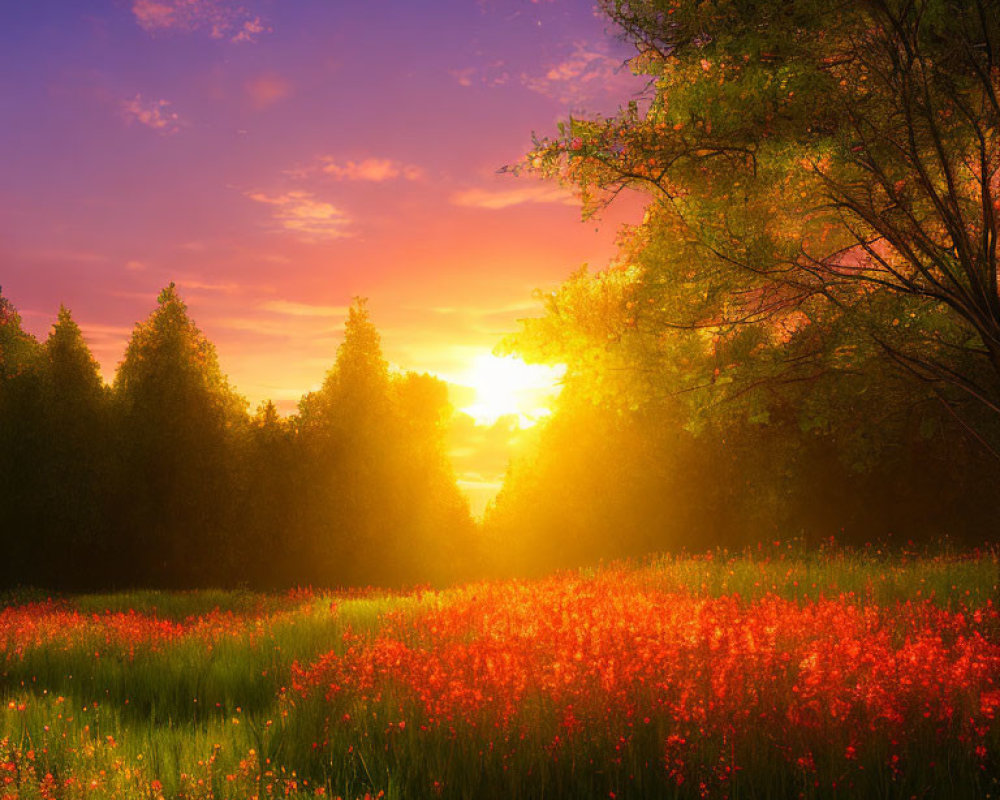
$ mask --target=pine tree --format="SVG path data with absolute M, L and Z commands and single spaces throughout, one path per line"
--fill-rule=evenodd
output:
M 37 579 L 35 544 L 35 533 L 41 521 L 44 510 L 39 491 L 41 466 L 38 457 L 42 436 L 42 403 L 41 348 L 36 339 L 23 329 L 21 317 L 7 298 L 0 294 L 0 542 L 4 555 L 0 562 L 0 580 L 5 585 L 31 583 Z
M 44 529 L 38 533 L 44 536 L 46 557 L 44 565 L 49 585 L 79 589 L 100 587 L 106 569 L 109 540 L 108 518 L 111 486 L 109 436 L 109 393 L 99 373 L 99 368 L 69 310 L 61 306 L 57 320 L 44 345 L 44 441 L 39 454 L 43 462 Z
M 237 580 L 228 568 L 236 545 L 227 535 L 226 525 L 232 523 L 235 494 L 231 461 L 233 434 L 245 424 L 245 401 L 233 392 L 219 366 L 215 349 L 188 317 L 186 308 L 172 283 L 159 294 L 157 307 L 147 320 L 136 326 L 116 375 L 114 391 L 122 439 L 123 463 L 119 478 L 119 497 L 123 512 L 122 554 L 145 571 L 135 577 L 161 585 L 186 586 Z
M 443 421 L 450 412 L 445 385 L 429 376 L 391 374 L 381 348 L 380 336 L 369 316 L 364 300 L 356 300 L 349 312 L 342 345 L 321 389 L 302 400 L 299 422 L 306 468 L 305 483 L 313 488 L 307 525 L 315 534 L 311 544 L 318 582 L 348 582 L 358 584 L 396 584 L 444 580 L 455 573 L 460 551 L 468 546 L 472 525 L 467 504 L 459 492 L 444 450 Z

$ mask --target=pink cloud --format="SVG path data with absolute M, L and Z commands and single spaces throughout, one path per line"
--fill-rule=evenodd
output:
M 208 282 L 196 277 L 194 278 L 179 278 L 176 283 L 182 290 L 218 292 L 229 294 L 240 292 L 242 288 L 239 284 L 233 283 L 228 283 Z
M 254 18 L 244 20 L 241 26 L 235 34 L 231 37 L 231 41 L 236 42 L 253 42 L 259 34 L 270 31 L 262 21 L 260 17 L 252 17 Z
M 262 303 L 258 308 L 276 314 L 297 317 L 327 317 L 331 316 L 346 317 L 348 313 L 348 306 L 335 306 L 311 304 L 284 300 L 275 300 Z
M 416 180 L 423 176 L 423 171 L 417 166 L 404 164 L 390 159 L 380 158 L 367 158 L 360 161 L 349 161 L 339 164 L 329 157 L 324 157 L 320 172 L 340 180 L 364 181 L 377 183 L 402 177 L 407 180 Z
M 456 80 L 460 86 L 467 87 L 471 87 L 476 74 L 476 69 L 472 67 L 467 68 L 451 70 L 449 72 Z
M 180 116 L 175 112 L 169 110 L 171 103 L 166 100 L 143 101 L 141 94 L 137 94 L 132 100 L 124 101 L 121 106 L 123 115 L 128 123 L 136 122 L 164 134 L 176 133 L 182 126 Z
M 577 105 L 607 96 L 620 97 L 637 91 L 643 87 L 640 80 L 619 60 L 608 55 L 601 45 L 591 46 L 581 42 L 575 42 L 573 50 L 566 58 L 549 66 L 542 75 L 522 75 L 521 79 L 524 86 L 531 90 L 556 100 L 564 105 Z
M 214 39 L 227 39 L 234 42 L 251 42 L 269 29 L 259 16 L 254 15 L 241 5 L 227 0 L 133 0 L 132 11 L 137 23 L 145 30 L 151 32 L 170 30 L 186 32 L 205 31 Z
M 497 210 L 528 203 L 546 203 L 568 205 L 577 205 L 578 202 L 571 192 L 559 186 L 543 184 L 527 184 L 509 189 L 495 189 L 471 188 L 454 193 L 450 198 L 453 205 L 493 210 Z
M 470 87 L 477 83 L 487 87 L 495 87 L 507 84 L 511 78 L 506 64 L 502 59 L 477 67 L 471 67 L 449 70 L 449 74 L 463 87 Z
M 351 220 L 345 213 L 333 205 L 318 199 L 310 192 L 299 190 L 295 190 L 273 196 L 258 192 L 247 193 L 248 198 L 273 207 L 273 219 L 278 229 L 297 234 L 309 241 L 328 239 L 348 238 L 354 235 L 350 228 Z

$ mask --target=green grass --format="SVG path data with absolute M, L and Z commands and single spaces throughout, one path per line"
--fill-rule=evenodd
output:
M 0 629 L 0 692 L 0 798 L 244 798 L 254 796 L 313 797 L 316 790 L 352 798 L 382 791 L 390 798 L 434 797 L 434 780 L 448 776 L 440 793 L 448 797 L 608 797 L 611 784 L 622 797 L 699 796 L 696 785 L 673 786 L 652 775 L 662 770 L 664 729 L 638 727 L 620 763 L 607 763 L 604 742 L 585 738 L 566 746 L 558 758 L 541 758 L 561 729 L 550 708 L 525 706 L 518 731 L 488 740 L 467 730 L 420 732 L 420 713 L 407 710 L 408 728 L 399 729 L 400 705 L 391 694 L 346 700 L 334 710 L 323 698 L 303 699 L 289 689 L 292 662 L 309 663 L 328 651 L 343 652 L 345 633 L 369 634 L 390 623 L 405 629 L 430 611 L 473 597 L 482 589 L 473 585 L 417 595 L 372 594 L 356 598 L 329 594 L 263 595 L 246 592 L 135 592 L 62 598 L 54 606 L 86 616 L 135 612 L 186 624 L 206 615 L 222 626 L 211 635 L 178 637 L 161 646 L 131 643 L 128 636 L 109 641 L 96 631 L 63 640 L 55 633 L 17 654 L 17 631 Z M 889 605 L 928 598 L 943 608 L 970 611 L 997 604 L 999 579 L 997 553 L 927 557 L 891 556 L 871 551 L 811 553 L 782 546 L 738 556 L 662 557 L 632 568 L 634 580 L 648 589 L 708 596 L 737 595 L 747 603 L 771 594 L 805 604 L 822 597 L 844 597 L 849 603 Z M 815 786 L 760 752 L 740 752 L 769 781 L 734 783 L 732 797 L 851 796 Z M 996 780 L 976 773 L 968 761 L 954 755 L 952 796 L 997 796 Z M 918 780 L 887 783 L 885 772 L 863 777 L 863 789 L 873 796 L 930 796 Z M 718 762 L 721 742 L 706 740 L 701 746 L 707 776 Z M 1000 633 L 986 631 L 996 643 Z
M 715 596 L 735 594 L 750 600 L 769 594 L 795 600 L 847 596 L 882 605 L 910 600 L 930 599 L 944 608 L 964 606 L 977 608 L 1000 599 L 1000 575 L 996 553 L 991 551 L 976 555 L 942 554 L 931 556 L 902 556 L 869 549 L 857 551 L 839 549 L 822 552 L 804 550 L 795 543 L 781 543 L 759 551 L 751 550 L 736 556 L 723 552 L 699 558 L 664 556 L 654 560 L 646 570 L 650 586 L 690 591 Z

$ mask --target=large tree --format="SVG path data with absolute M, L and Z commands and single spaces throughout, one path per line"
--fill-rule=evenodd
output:
M 602 0 L 601 7 L 638 50 L 632 66 L 650 78 L 648 95 L 611 118 L 570 119 L 555 137 L 539 141 L 525 165 L 579 186 L 592 212 L 627 187 L 649 192 L 654 201 L 626 256 L 642 266 L 634 283 L 626 326 L 646 337 L 645 356 L 654 357 L 676 347 L 675 331 L 691 331 L 716 358 L 710 370 L 674 390 L 712 384 L 731 396 L 748 397 L 751 389 L 839 379 L 885 381 L 890 367 L 910 380 L 910 398 L 933 397 L 986 441 L 1000 411 L 1000 294 L 998 290 L 998 221 L 1000 202 L 1000 5 L 982 0 L 857 0 L 848 3 L 714 0 Z
M 232 567 L 233 549 L 240 545 L 227 529 L 236 499 L 232 462 L 234 435 L 246 424 L 245 401 L 232 390 L 219 366 L 214 346 L 206 339 L 188 315 L 186 307 L 172 283 L 157 297 L 157 306 L 147 320 L 136 325 L 113 384 L 121 456 L 120 469 L 121 556 L 135 564 L 134 581 L 181 586 L 239 580 Z
M 109 393 L 101 377 L 99 368 L 69 310 L 62 306 L 44 346 L 44 424 L 39 456 L 43 463 L 41 497 L 46 509 L 44 526 L 38 532 L 44 539 L 47 584 L 91 588 L 100 584 L 108 555 L 107 548 L 111 452 L 108 444 L 110 436 Z
M 350 308 L 341 345 L 320 389 L 301 398 L 298 421 L 307 495 L 303 555 L 309 562 L 313 581 L 324 583 L 376 581 L 383 576 L 373 570 L 372 553 L 381 553 L 383 574 L 388 573 L 387 563 L 398 551 L 393 542 L 399 532 L 386 520 L 387 457 L 392 444 L 389 366 L 382 353 L 380 336 L 370 318 L 365 299 L 356 299 Z
M 21 317 L 11 302 L 0 293 L 0 510 L 0 541 L 4 554 L 0 568 L 0 580 L 6 584 L 29 583 L 38 575 L 34 559 L 33 535 L 45 515 L 40 490 L 40 451 L 43 440 L 42 412 L 43 404 L 43 352 L 37 340 L 23 328 Z
M 351 306 L 336 360 L 321 388 L 302 399 L 298 421 L 304 462 L 302 475 L 307 489 L 304 544 L 314 581 L 325 583 L 409 583 L 454 577 L 458 551 L 470 545 L 471 522 L 468 506 L 458 490 L 444 451 L 444 422 L 450 412 L 445 386 L 434 377 L 391 373 L 381 348 L 381 339 L 369 315 L 365 299 L 357 299 Z

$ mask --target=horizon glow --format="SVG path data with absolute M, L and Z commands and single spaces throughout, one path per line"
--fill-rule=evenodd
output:
M 633 53 L 609 34 L 589 0 L 432 0 L 418 5 L 398 0 L 377 6 L 267 0 L 131 0 L 82 4 L 40 0 L 0 6 L 0 149 L 0 282 L 30 332 L 44 339 L 62 303 L 70 308 L 110 383 L 134 325 L 151 313 L 159 289 L 174 280 L 197 325 L 216 346 L 223 371 L 252 407 L 269 398 L 286 414 L 317 385 L 334 362 L 347 307 L 354 296 L 366 296 L 388 360 L 400 369 L 450 376 L 465 373 L 523 318 L 542 313 L 532 290 L 552 288 L 584 262 L 603 267 L 613 256 L 619 227 L 641 218 L 641 203 L 631 198 L 584 225 L 576 199 L 554 184 L 497 173 L 530 149 L 533 131 L 544 136 L 569 114 L 610 113 L 645 85 L 623 65 Z

